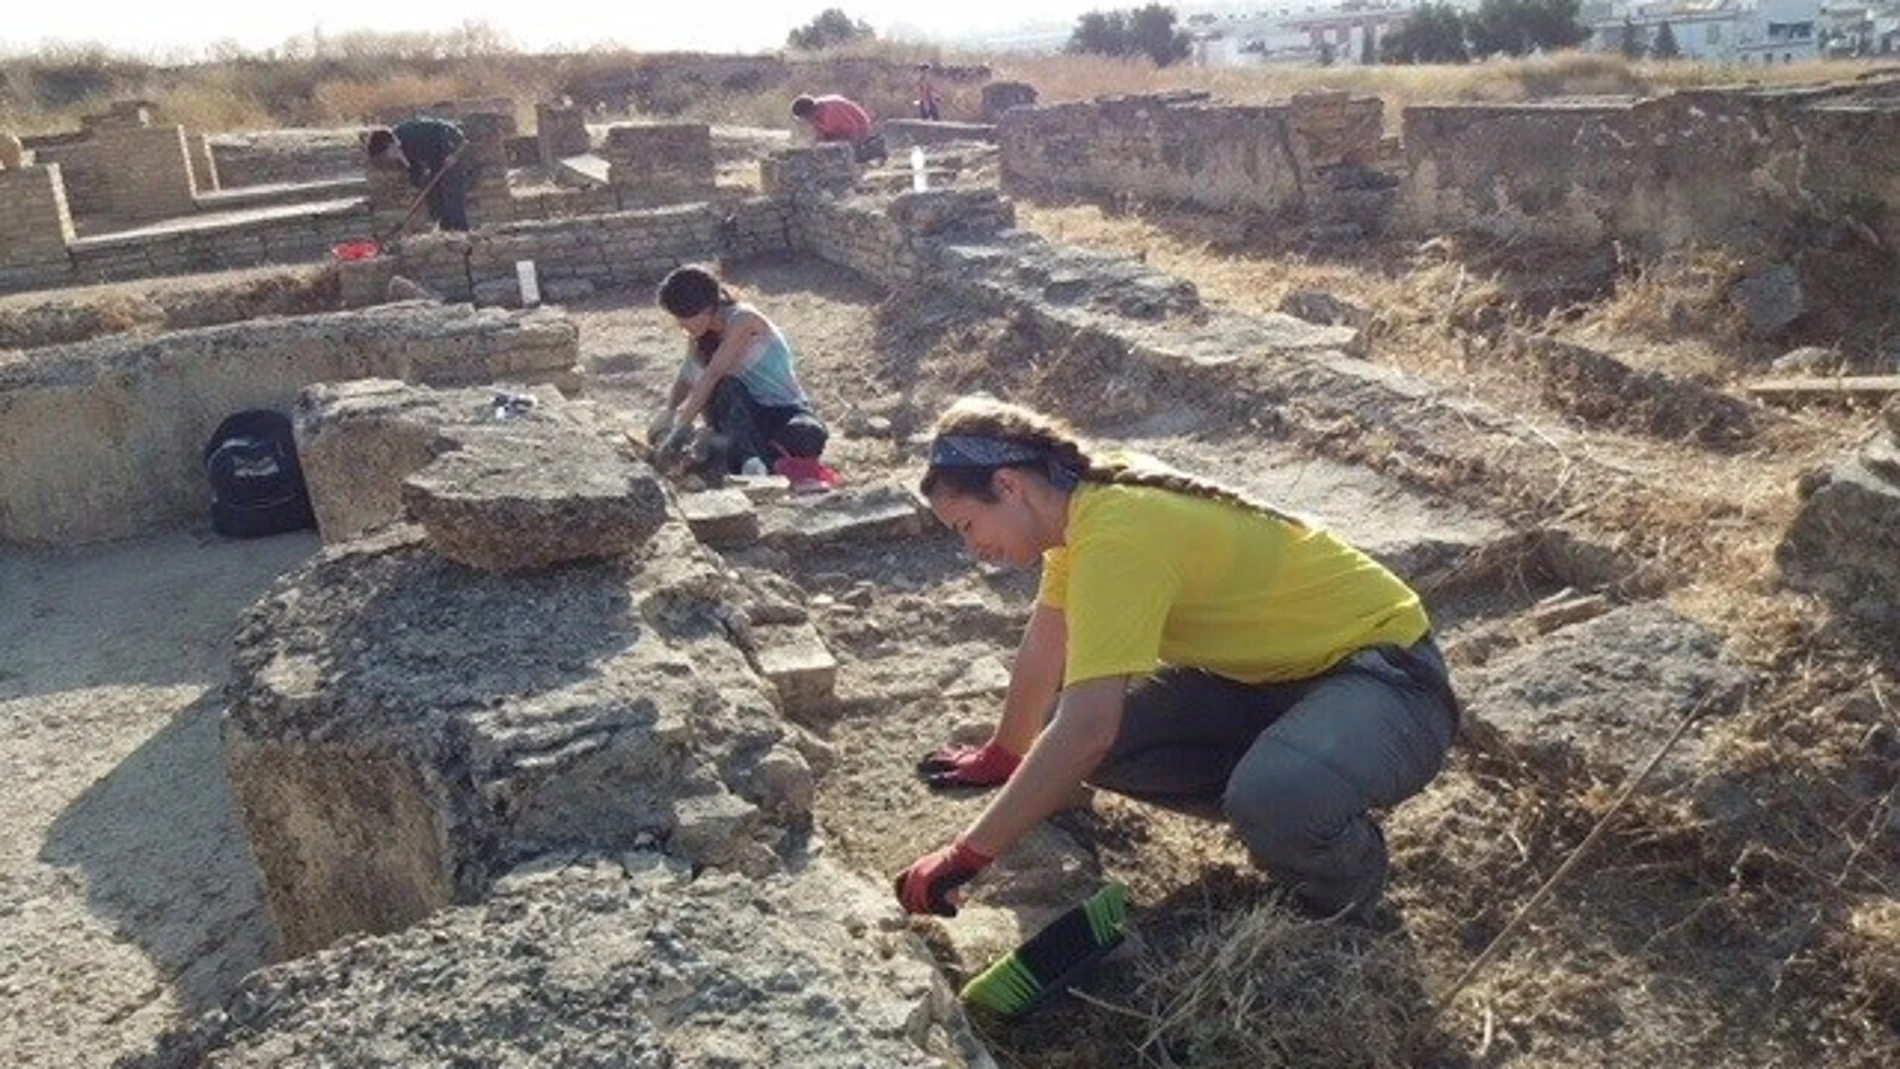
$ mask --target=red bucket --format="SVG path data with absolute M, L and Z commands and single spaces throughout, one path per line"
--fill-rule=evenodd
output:
M 333 258 L 339 261 L 355 262 L 375 258 L 380 252 L 378 243 L 372 240 L 356 240 L 335 246 L 332 250 Z

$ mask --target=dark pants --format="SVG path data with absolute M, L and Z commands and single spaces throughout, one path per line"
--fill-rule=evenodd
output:
M 444 231 L 467 231 L 469 227 L 467 215 L 467 193 L 470 177 L 467 162 L 458 159 L 450 162 L 448 169 L 428 190 L 427 201 L 431 215 Z
M 1420 791 L 1442 768 L 1455 733 L 1457 714 L 1441 655 L 1429 637 L 1409 648 L 1379 647 L 1360 651 L 1317 678 L 1292 682 L 1251 685 L 1192 669 L 1166 669 L 1129 689 L 1121 730 L 1109 755 L 1088 779 L 1093 786 L 1201 816 L 1223 813 L 1247 847 L 1254 863 L 1291 889 L 1301 905 L 1313 913 L 1366 915 L 1383 891 L 1388 864 L 1384 838 L 1368 810 L 1390 807 Z
M 707 422 L 714 432 L 726 440 L 728 473 L 738 473 L 747 459 L 758 458 L 769 468 L 781 456 L 818 458 L 828 441 L 828 428 L 811 411 L 798 406 L 771 406 L 760 404 L 739 379 L 728 375 L 717 383 L 706 409 Z

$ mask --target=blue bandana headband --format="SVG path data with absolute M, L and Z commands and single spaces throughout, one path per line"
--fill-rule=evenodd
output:
M 938 468 L 990 469 L 1017 464 L 1040 465 L 1052 484 L 1059 490 L 1072 491 L 1080 482 L 1079 474 L 1040 449 L 1028 445 L 996 438 L 972 435 L 942 435 L 933 440 L 930 453 L 930 467 Z

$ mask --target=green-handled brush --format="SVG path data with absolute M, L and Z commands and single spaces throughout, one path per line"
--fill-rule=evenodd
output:
M 1032 1011 L 1051 995 L 1072 986 L 1123 940 L 1128 891 L 1124 885 L 1110 882 L 1083 903 L 1063 913 L 1014 950 L 1000 958 L 966 984 L 959 994 L 963 1001 L 1008 1017 L 1019 1017 Z

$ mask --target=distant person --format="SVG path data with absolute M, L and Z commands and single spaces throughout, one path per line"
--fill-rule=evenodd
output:
M 431 217 L 446 231 L 468 231 L 467 207 L 468 169 L 461 157 L 467 140 L 459 126 L 450 121 L 429 117 L 415 117 L 391 127 L 371 130 L 365 146 L 373 164 L 405 168 L 412 187 L 427 190 L 426 200 Z
M 918 72 L 917 95 L 915 103 L 919 118 L 928 121 L 940 121 L 940 107 L 941 99 L 933 83 L 933 66 L 929 63 L 919 64 Z
M 712 431 L 726 442 L 725 473 L 752 476 L 769 474 L 787 458 L 817 460 L 828 440 L 828 431 L 796 377 L 794 351 L 779 328 L 754 307 L 745 303 L 709 269 L 689 264 L 670 272 L 657 289 L 657 301 L 688 336 L 687 353 L 669 394 L 667 409 L 649 431 L 649 441 L 662 458 L 681 453 L 691 438 L 695 420 L 703 415 Z
M 878 160 L 887 157 L 881 136 L 874 133 L 870 116 L 859 104 L 841 95 L 828 95 L 813 97 L 801 95 L 793 101 L 791 110 L 794 117 L 806 122 L 819 143 L 847 143 L 853 146 L 856 158 L 860 163 Z

